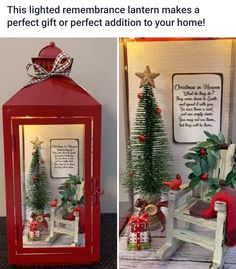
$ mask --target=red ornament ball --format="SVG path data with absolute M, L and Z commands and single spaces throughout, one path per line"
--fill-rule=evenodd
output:
M 156 109 L 156 113 L 160 114 L 161 112 L 161 110 L 158 106 Z
M 207 173 L 202 173 L 204 174 L 201 174 L 200 178 L 202 178 L 200 179 L 204 181 L 208 179 L 208 174 Z
M 143 95 L 142 92 L 139 92 L 137 96 L 139 99 L 142 99 Z
M 200 151 L 200 155 L 206 155 L 207 153 L 206 149 L 201 149 Z
M 139 139 L 140 142 L 144 142 L 145 140 L 145 135 L 139 135 L 138 139 Z
M 228 148 L 228 144 L 224 143 L 222 144 L 221 144 L 220 148 L 224 150 L 227 150 Z
M 44 164 L 45 162 L 43 158 L 41 161 L 41 164 Z

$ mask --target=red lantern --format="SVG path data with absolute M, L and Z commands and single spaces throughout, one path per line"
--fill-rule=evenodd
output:
M 30 84 L 19 91 L 3 105 L 4 147 L 5 159 L 6 194 L 7 216 L 8 258 L 8 264 L 23 265 L 81 264 L 97 262 L 100 258 L 100 196 L 101 192 L 100 181 L 101 114 L 101 105 L 81 87 L 68 76 L 73 60 L 52 43 L 40 51 L 39 56 L 32 59 L 37 77 L 32 80 Z M 65 183 L 59 191 L 65 186 L 70 174 L 73 178 L 77 177 L 81 180 L 75 181 L 73 187 L 75 191 L 73 201 L 77 202 L 83 205 L 84 231 L 80 231 L 79 218 L 81 212 L 67 208 L 69 215 L 72 211 L 74 217 L 71 221 L 63 219 L 58 215 L 61 211 L 61 197 L 58 193 L 59 185 L 52 187 L 51 200 L 56 199 L 60 202 L 53 207 L 48 207 L 49 199 L 43 213 L 46 214 L 49 225 L 49 232 L 41 236 L 41 241 L 28 242 L 26 232 L 31 221 L 30 214 L 34 211 L 24 200 L 25 187 L 29 182 L 28 174 L 31 168 L 30 163 L 32 159 L 37 157 L 37 149 L 42 149 L 42 161 L 38 161 L 36 165 L 47 166 L 47 176 L 53 184 Z M 43 179 L 42 174 L 38 180 L 33 181 L 31 176 L 31 184 L 39 184 Z M 40 65 L 45 70 L 40 69 Z M 38 142 L 33 142 L 36 138 Z M 30 195 L 26 195 L 27 200 Z

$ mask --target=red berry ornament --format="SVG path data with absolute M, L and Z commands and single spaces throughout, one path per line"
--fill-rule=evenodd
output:
M 142 92 L 139 92 L 137 96 L 138 96 L 139 99 L 142 99 L 143 95 Z
M 139 139 L 140 142 L 144 142 L 145 140 L 145 136 L 143 135 L 139 135 L 138 139 Z
M 201 174 L 200 178 L 202 178 L 200 179 L 204 181 L 208 179 L 208 174 L 207 173 L 202 173 L 204 174 Z
M 33 181 L 35 181 L 39 178 L 37 176 L 32 176 Z
M 132 175 L 133 177 L 135 173 L 132 171 L 127 174 L 132 177 Z
M 180 179 L 181 178 L 180 174 L 176 174 L 176 179 Z
M 200 155 L 206 155 L 207 153 L 206 149 L 201 149 L 200 151 Z
M 224 185 L 225 187 L 225 181 L 224 180 L 220 180 L 219 183 L 219 185 L 223 187 Z
M 228 148 L 228 144 L 224 143 L 223 145 L 222 143 L 220 148 L 224 150 L 227 150 Z
M 156 109 L 156 113 L 160 114 L 161 112 L 161 110 L 158 106 Z

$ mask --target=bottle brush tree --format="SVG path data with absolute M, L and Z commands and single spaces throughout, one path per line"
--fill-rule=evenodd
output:
M 161 109 L 158 105 L 153 92 L 153 88 L 155 87 L 154 80 L 160 73 L 151 73 L 148 65 L 143 73 L 135 73 L 141 80 L 140 88 L 143 90 L 138 95 L 139 101 L 136 113 L 136 117 L 130 137 L 128 148 L 128 162 L 125 177 L 125 185 L 130 188 L 132 188 L 134 192 L 143 195 L 160 197 L 164 187 L 162 181 L 171 179 L 173 173 L 171 163 L 171 156 L 168 144 L 168 141 L 161 113 Z
M 40 141 L 37 136 L 36 140 L 31 142 L 33 145 L 32 159 L 31 162 L 29 174 L 26 186 L 26 205 L 34 212 L 43 212 L 49 201 L 49 184 L 47 175 L 46 171 L 45 162 L 41 154 L 41 145 L 44 141 Z

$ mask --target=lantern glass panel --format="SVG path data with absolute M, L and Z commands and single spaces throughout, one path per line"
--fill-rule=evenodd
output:
M 85 124 L 23 124 L 19 126 L 19 140 L 21 200 L 22 240 L 22 244 L 23 248 L 59 247 L 85 247 L 85 168 Z

